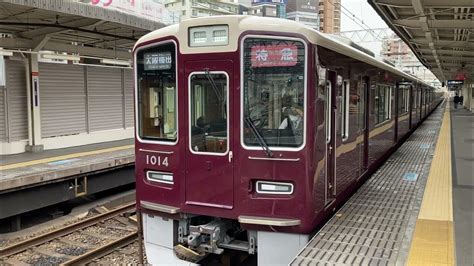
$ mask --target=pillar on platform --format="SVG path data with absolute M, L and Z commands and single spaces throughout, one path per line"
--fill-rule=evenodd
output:
M 26 151 L 33 152 L 38 152 L 43 150 L 42 140 L 41 135 L 41 127 L 40 104 L 40 92 L 39 69 L 39 63 L 38 65 L 39 53 L 32 53 L 28 55 L 28 64 L 26 64 L 27 72 L 26 70 L 27 76 L 28 116 L 28 124 L 29 142 L 26 147 Z

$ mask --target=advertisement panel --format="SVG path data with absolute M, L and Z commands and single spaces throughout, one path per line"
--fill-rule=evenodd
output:
M 172 14 L 165 7 L 164 0 L 78 0 L 82 3 L 100 7 L 119 11 L 128 14 L 158 22 L 168 24 L 172 23 L 173 19 L 171 18 Z
M 287 4 L 289 0 L 252 0 L 252 4 L 255 4 L 270 3 Z
M 291 12 L 302 12 L 315 13 L 318 11 L 319 1 L 317 0 L 293 0 L 288 3 L 288 13 Z

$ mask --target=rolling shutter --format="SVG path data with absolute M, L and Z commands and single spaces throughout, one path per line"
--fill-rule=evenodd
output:
M 25 63 L 23 61 L 9 60 L 5 60 L 6 72 L 6 79 L 8 119 L 9 126 L 10 140 L 11 141 L 23 140 L 28 139 L 28 129 L 27 106 L 26 83 Z
M 133 96 L 134 96 L 133 92 L 134 88 L 133 81 L 133 74 L 132 70 L 126 69 L 124 69 L 124 82 L 125 104 L 125 124 L 127 128 L 135 126 L 134 125 L 134 100 Z
M 77 134 L 86 132 L 86 97 L 84 83 L 84 66 L 65 64 L 40 63 L 39 67 L 40 101 L 42 138 Z
M 123 114 L 124 112 L 122 84 L 122 73 L 121 69 L 115 68 L 93 67 L 87 67 L 87 85 L 89 100 L 89 113 L 90 131 L 97 131 L 124 128 Z

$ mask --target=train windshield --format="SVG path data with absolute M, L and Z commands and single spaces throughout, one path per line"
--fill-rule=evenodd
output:
M 243 133 L 244 145 L 252 147 L 260 147 L 266 145 L 270 147 L 299 147 L 303 145 L 304 133 L 305 110 L 304 106 L 305 98 L 305 48 L 302 41 L 260 38 L 247 38 L 244 42 L 243 64 L 244 68 L 243 87 Z M 256 129 L 259 134 L 254 134 Z
M 137 54 L 136 62 L 138 111 L 137 119 L 139 136 L 144 139 L 158 140 L 160 141 L 173 142 L 177 140 L 177 122 L 176 99 L 176 75 L 175 46 L 173 42 L 141 50 Z

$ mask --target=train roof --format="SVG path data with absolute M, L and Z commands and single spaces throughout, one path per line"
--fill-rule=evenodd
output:
M 135 45 L 134 50 L 141 44 L 151 42 L 154 40 L 168 36 L 174 36 L 179 39 L 184 40 L 179 43 L 181 53 L 185 54 L 192 53 L 206 53 L 229 52 L 237 51 L 238 47 L 238 39 L 241 34 L 245 32 L 263 32 L 286 33 L 297 33 L 312 43 L 377 67 L 398 75 L 410 81 L 420 83 L 426 86 L 431 87 L 423 81 L 404 72 L 384 62 L 379 60 L 357 47 L 359 45 L 349 45 L 338 39 L 315 30 L 305 25 L 295 21 L 276 18 L 263 17 L 243 15 L 227 15 L 225 16 L 217 16 L 196 18 L 185 20 L 178 24 L 171 25 L 154 31 L 147 34 L 140 38 Z M 194 27 L 208 25 L 229 25 L 229 45 L 225 46 L 193 47 L 188 47 L 188 29 Z

